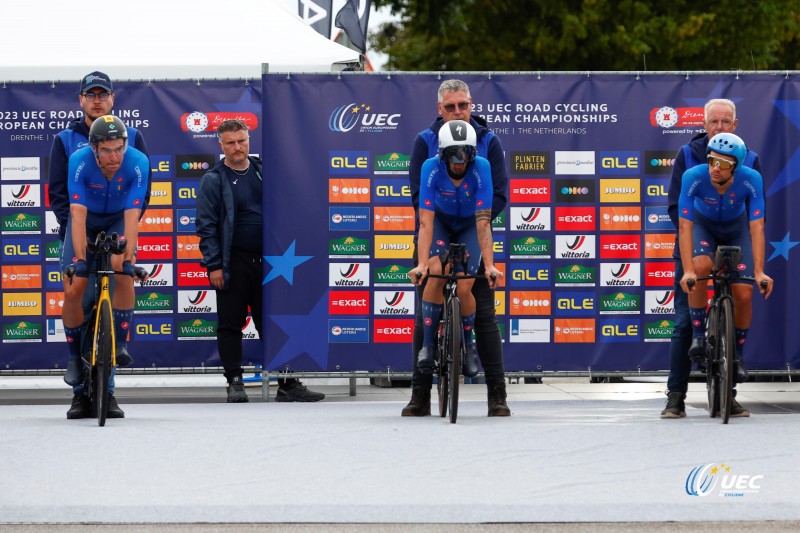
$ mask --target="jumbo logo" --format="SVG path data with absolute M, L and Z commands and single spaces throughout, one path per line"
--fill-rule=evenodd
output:
M 42 292 L 18 293 L 9 293 L 5 292 L 3 295 L 3 316 L 30 316 L 42 314 Z
M 153 181 L 151 184 L 151 189 L 150 206 L 172 205 L 173 201 L 172 186 L 172 182 L 166 181 Z
M 617 203 L 639 203 L 641 186 L 639 179 L 600 179 L 600 203 L 608 203 L 612 202 Z
M 369 174 L 369 152 L 365 151 L 331 151 L 329 154 L 329 173 L 335 175 L 347 174 L 354 175 Z
M 389 234 L 385 235 L 375 235 L 374 240 L 375 259 L 412 259 L 414 245 L 413 242 L 413 235 L 406 235 Z
M 345 133 L 349 132 L 360 125 L 359 132 L 364 133 L 376 133 L 388 130 L 395 130 L 399 124 L 401 114 L 377 113 L 371 113 L 372 106 L 367 104 L 358 104 L 353 102 L 338 107 L 334 109 L 329 117 L 329 129 L 334 132 L 341 133 Z

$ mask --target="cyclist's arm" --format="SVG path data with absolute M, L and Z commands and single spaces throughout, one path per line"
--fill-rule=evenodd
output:
M 74 259 L 79 260 L 86 260 L 86 222 L 88 210 L 86 206 L 75 203 L 70 204 L 70 215 L 71 233 L 75 255 Z M 65 261 L 72 262 L 73 258 L 65 258 Z
M 493 239 L 491 229 L 491 218 L 492 214 L 491 209 L 484 209 L 475 212 L 478 241 L 485 269 L 488 272 L 490 268 L 494 269 L 493 254 Z
M 70 206 L 68 192 L 68 186 L 67 171 L 69 158 L 65 150 L 63 142 L 60 136 L 56 136 L 51 147 L 49 168 L 48 171 L 48 191 L 50 206 L 59 224 L 59 237 L 63 240 L 66 226 L 70 212 Z
M 679 245 L 684 274 L 683 278 L 680 283 L 685 292 L 690 292 L 686 284 L 686 280 L 691 279 L 696 279 L 696 275 L 693 266 L 693 222 L 685 218 L 679 218 Z
M 138 225 L 140 210 L 141 209 L 136 208 L 132 209 L 126 209 L 124 212 L 124 233 L 126 242 L 128 243 L 123 254 L 123 261 L 129 261 L 133 264 L 135 264 L 135 254 L 137 246 L 138 234 Z
M 417 249 L 418 253 L 418 265 L 417 267 L 424 277 L 427 273 L 432 241 L 435 212 L 424 208 L 420 210 L 420 224 L 419 228 Z

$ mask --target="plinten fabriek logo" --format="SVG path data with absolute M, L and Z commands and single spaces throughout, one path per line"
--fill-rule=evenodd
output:
M 727 498 L 740 498 L 750 494 L 755 494 L 759 493 L 764 479 L 764 475 L 741 474 L 736 472 L 730 464 L 722 463 L 707 463 L 692 468 L 687 476 L 685 484 L 685 491 L 688 496 L 705 497 L 715 493 L 720 497 Z

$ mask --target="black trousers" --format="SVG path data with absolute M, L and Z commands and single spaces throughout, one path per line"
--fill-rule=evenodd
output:
M 476 312 L 474 328 L 476 339 L 476 347 L 485 375 L 487 385 L 504 384 L 505 380 L 502 350 L 502 340 L 495 312 L 495 300 L 494 291 L 484 276 L 475 280 L 472 291 L 476 301 Z M 417 368 L 417 356 L 423 344 L 423 328 L 421 308 L 425 283 L 416 290 L 416 299 L 415 320 L 412 347 L 412 366 L 413 370 L 412 383 L 412 389 L 430 389 L 432 385 L 432 376 L 423 374 Z M 483 275 L 484 269 L 482 264 L 479 273 Z

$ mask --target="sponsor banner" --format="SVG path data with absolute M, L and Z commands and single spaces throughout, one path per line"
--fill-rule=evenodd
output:
M 243 340 L 255 340 L 260 339 L 256 325 L 256 323 L 253 319 L 252 315 L 248 315 L 245 322 L 245 325 L 242 329 L 242 336 Z
M 32 208 L 41 207 L 41 188 L 39 184 L 13 184 L 7 185 L 3 184 L 0 188 L 1 207 L 6 208 Z
M 600 203 L 639 203 L 641 195 L 641 187 L 640 180 L 636 179 L 600 179 Z
M 642 227 L 641 207 L 637 206 L 600 206 L 599 231 L 639 231 Z
M 3 325 L 3 332 L 2 343 L 39 343 L 43 342 L 43 325 L 41 321 L 35 321 L 22 320 Z
M 595 252 L 596 244 L 594 235 L 588 234 L 572 235 L 556 234 L 556 248 L 555 259 L 594 259 L 596 256 Z
M 674 285 L 674 262 L 645 262 L 645 286 L 650 287 L 665 287 L 672 288 Z
M 258 119 L 255 114 L 246 112 L 209 112 L 194 111 L 189 113 L 184 113 L 180 118 L 181 127 L 184 132 L 191 132 L 195 134 L 194 138 L 217 138 L 212 132 L 216 132 L 221 124 L 226 120 L 236 119 L 245 123 L 251 132 L 258 128 Z
M 600 328 L 600 342 L 639 342 L 641 325 L 639 319 L 621 318 L 606 318 L 599 320 Z
M 409 291 L 375 291 L 374 296 L 374 301 L 373 314 L 378 315 L 413 315 L 415 312 L 415 291 L 407 290 Z
M 177 332 L 177 336 L 178 340 L 216 340 L 217 334 L 217 322 L 200 318 L 194 318 L 186 321 L 178 321 Z
M 330 319 L 328 322 L 328 343 L 370 343 L 370 324 L 368 319 Z
M 176 157 L 176 168 L 175 177 L 180 178 L 196 177 L 199 178 L 214 167 L 217 162 L 216 156 L 212 154 L 178 154 Z
M 193 235 L 179 235 L 176 237 L 177 241 L 177 259 L 190 259 L 198 261 L 204 259 L 200 248 L 200 237 Z
M 330 291 L 328 295 L 328 312 L 332 315 L 369 315 L 369 309 L 370 295 L 369 291 L 364 290 L 362 291 Z
M 644 327 L 644 342 L 670 342 L 675 324 L 673 320 L 659 319 L 652 322 L 645 322 Z
M 675 160 L 676 155 L 676 151 L 650 150 L 645 152 L 644 161 L 644 174 L 671 175 Z
M 600 151 L 598 155 L 600 162 L 598 174 L 602 175 L 635 175 L 641 173 L 640 152 L 636 151 Z
M 210 286 L 206 269 L 202 267 L 199 263 L 177 263 L 177 269 L 178 275 L 177 280 L 177 284 L 182 287 L 189 286 L 197 286 L 205 288 Z
M 604 287 L 614 286 L 615 287 L 632 287 L 641 285 L 641 265 L 637 262 L 629 263 L 600 263 L 601 274 L 600 279 L 600 285 Z
M 596 326 L 595 319 L 577 318 L 555 318 L 553 327 L 554 331 L 554 343 L 594 343 L 596 340 Z
M 645 258 L 656 258 L 665 259 L 672 258 L 675 250 L 675 234 L 650 233 L 645 235 Z
M 149 155 L 150 169 L 151 174 L 150 175 L 151 180 L 158 179 L 170 179 L 174 177 L 172 173 L 173 165 L 171 155 L 162 155 Z
M 166 206 L 173 205 L 173 190 L 171 181 L 151 181 L 151 195 L 148 209 L 155 206 Z
M 371 242 L 367 239 L 354 236 L 345 236 L 345 237 L 330 239 L 328 248 L 329 258 L 363 258 L 365 259 L 370 257 L 370 250 Z
M 45 261 L 59 261 L 60 257 L 61 241 L 57 239 L 45 243 Z
M 493 245 L 493 255 L 495 261 L 502 260 L 506 259 L 506 234 L 500 234 L 496 233 L 492 235 L 494 240 Z
M 201 290 L 178 290 L 178 304 L 177 313 L 200 314 L 209 314 L 217 312 L 217 295 L 215 290 L 209 289 Z
M 549 204 L 551 200 L 551 181 L 548 179 L 516 179 L 512 178 L 510 181 L 510 194 L 509 199 L 512 204 Z
M 513 288 L 532 287 L 549 287 L 551 282 L 550 263 L 540 263 L 514 262 L 509 264 L 510 272 L 510 276 L 508 280 L 508 286 Z
M 374 156 L 373 163 L 373 172 L 375 175 L 404 174 L 408 175 L 410 164 L 410 156 L 399 152 L 391 152 Z
M 0 242 L 2 242 L 2 257 L 3 263 L 35 263 L 41 260 L 42 243 L 40 239 L 32 238 L 3 238 Z
M 139 285 L 146 288 L 165 287 L 172 287 L 174 284 L 173 264 L 169 263 L 137 263 L 138 266 L 147 270 L 149 278 L 141 282 L 137 282 L 137 286 Z
M 559 287 L 594 287 L 597 283 L 596 266 L 572 264 L 562 267 L 556 267 L 556 275 L 554 281 L 554 286 Z
M 165 341 L 172 340 L 175 336 L 175 327 L 172 318 L 148 316 L 138 316 L 134 323 L 132 340 L 135 342 L 144 341 Z
M 365 151 L 347 151 L 335 150 L 329 152 L 329 165 L 328 172 L 332 175 L 347 175 L 352 176 L 369 174 L 370 170 L 369 159 L 369 152 Z
M 508 297 L 509 313 L 511 316 L 518 315 L 544 315 L 548 316 L 552 314 L 552 297 L 550 291 L 515 291 L 511 290 Z
M 413 207 L 408 206 L 404 207 L 391 207 L 375 206 L 373 218 L 375 231 L 386 231 L 393 232 L 404 231 L 413 232 L 415 228 L 415 213 Z
M 174 230 L 174 217 L 172 209 L 148 208 L 142 217 L 139 222 L 139 233 L 172 233 Z
M 38 289 L 42 288 L 42 270 L 40 265 L 5 265 L 1 267 L 2 277 L 2 286 L 3 290 L 14 289 Z
M 377 287 L 412 286 L 408 273 L 412 268 L 411 264 L 405 265 L 394 263 L 385 265 L 378 265 L 373 267 L 373 285 Z
M 371 181 L 368 179 L 333 178 L 329 180 L 329 186 L 328 201 L 331 203 L 370 203 L 370 193 Z
M 506 295 L 505 291 L 495 291 L 495 311 L 496 315 L 501 316 L 506 315 Z
M 374 190 L 374 195 L 373 199 L 375 203 L 380 205 L 387 204 L 394 204 L 407 206 L 411 204 L 411 189 L 406 179 L 378 179 L 373 180 Z
M 370 207 L 357 207 L 333 206 L 329 208 L 329 230 L 334 231 L 370 231 Z
M 41 176 L 42 169 L 39 157 L 0 157 L 0 180 L 5 181 L 39 181 Z
M 637 234 L 623 234 L 611 235 L 608 234 L 600 236 L 600 259 L 637 259 L 641 257 L 641 236 Z
M 631 293 L 624 291 L 620 291 L 600 296 L 599 314 L 603 315 L 626 314 L 640 314 L 641 310 L 641 296 L 637 293 Z
M 399 343 L 410 344 L 412 340 L 414 322 L 414 318 L 402 319 L 397 319 L 375 318 L 373 322 L 374 338 L 374 343 Z
M 674 314 L 674 307 L 675 289 L 666 289 L 664 290 L 645 290 L 645 314 L 669 315 Z
M 329 263 L 329 287 L 369 287 L 370 283 L 370 264 L 365 262 L 363 263 Z
M 3 292 L 3 316 L 42 316 L 42 292 Z
M 47 343 L 66 343 L 66 340 L 63 323 L 62 319 L 59 318 L 55 319 L 46 319 L 47 331 L 46 339 Z
M 510 168 L 510 173 L 512 176 L 521 175 L 546 175 L 551 174 L 551 156 L 549 152 L 545 151 L 511 151 L 509 160 Z
M 41 216 L 30 213 L 16 212 L 12 212 L 12 214 L 6 215 L 0 215 L 2 222 L 2 235 L 38 235 L 42 233 L 42 229 Z
M 511 238 L 509 256 L 512 259 L 550 259 L 552 250 L 552 244 L 551 240 L 532 236 L 524 236 L 520 238 Z
M 512 343 L 549 343 L 551 335 L 551 324 L 549 319 L 510 319 L 509 324 L 510 336 L 509 341 Z
M 580 291 L 578 292 L 556 292 L 555 295 L 556 306 L 555 315 L 559 317 L 586 316 L 594 316 L 596 308 L 596 296 L 594 292 Z
M 138 291 L 136 295 L 134 310 L 136 315 L 143 314 L 162 314 L 173 313 L 174 309 L 174 298 L 173 294 L 156 291 Z
M 595 151 L 555 151 L 555 175 L 595 175 Z
M 675 107 L 668 105 L 663 106 L 651 109 L 650 114 L 650 126 L 667 129 L 672 127 L 682 128 L 688 126 L 703 126 L 704 122 L 704 111 L 703 107 Z
M 558 203 L 594 203 L 596 199 L 597 183 L 593 178 L 577 179 L 579 178 L 565 179 L 556 179 L 554 189 L 556 193 L 556 197 L 555 201 Z
M 645 208 L 645 229 L 648 231 L 675 231 L 675 227 L 670 219 L 667 206 L 649 206 Z
M 61 316 L 63 311 L 64 299 L 64 292 L 46 292 L 45 297 L 45 314 L 48 316 Z
M 63 289 L 63 275 L 59 264 L 45 264 L 45 288 L 49 290 L 59 290 Z
M 196 205 L 197 195 L 198 187 L 199 189 L 200 180 L 193 180 L 191 181 L 179 181 L 175 182 L 175 203 L 178 205 L 185 206 L 189 205 L 192 206 Z
M 413 249 L 414 251 L 413 235 L 406 235 L 389 234 L 385 235 L 374 235 L 375 248 L 374 257 L 377 259 L 412 259 Z
M 527 206 L 525 207 L 510 207 L 510 221 L 509 230 L 514 231 L 551 231 L 551 207 L 541 207 Z
M 177 209 L 176 213 L 177 231 L 183 233 L 190 233 L 194 234 L 196 231 L 196 209 Z
M 49 211 L 45 211 L 45 232 L 49 235 L 57 235 L 59 231 L 60 226 L 56 217 L 54 213 L 48 210 Z
M 594 207 L 556 207 L 555 227 L 556 231 L 596 231 L 596 212 Z
M 645 178 L 644 183 L 644 201 L 648 203 L 655 203 L 664 204 L 668 203 L 668 188 L 669 186 L 668 181 L 658 178 Z
M 503 210 L 493 219 L 491 224 L 492 226 L 492 231 L 505 231 L 507 223 L 507 211 Z
M 170 260 L 174 258 L 173 251 L 173 236 L 158 236 L 144 235 L 138 237 L 137 244 L 137 260 L 147 261 L 160 260 Z

